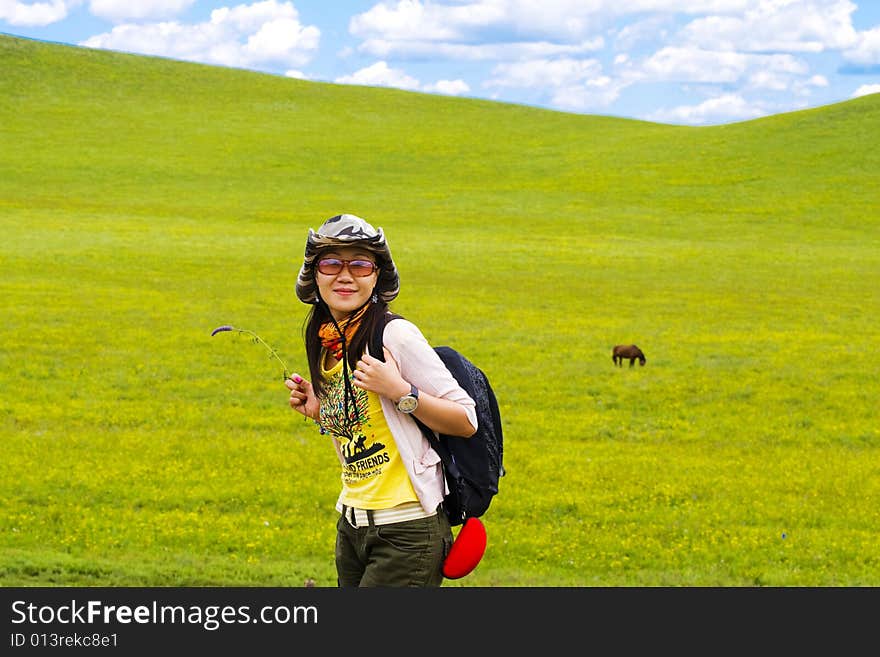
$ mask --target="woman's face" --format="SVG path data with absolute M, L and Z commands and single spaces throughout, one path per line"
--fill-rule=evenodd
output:
M 332 248 L 321 253 L 315 261 L 315 278 L 321 297 L 327 304 L 335 320 L 340 320 L 364 304 L 369 298 L 377 282 L 378 274 L 375 257 L 370 251 L 357 246 Z

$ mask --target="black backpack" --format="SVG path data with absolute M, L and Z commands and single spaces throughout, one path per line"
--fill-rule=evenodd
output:
M 452 526 L 463 524 L 468 517 L 480 517 L 485 513 L 498 490 L 499 478 L 505 474 L 503 463 L 503 433 L 499 409 L 494 392 L 485 373 L 460 353 L 448 346 L 440 346 L 433 348 L 452 375 L 475 402 L 478 425 L 477 431 L 469 438 L 437 434 L 413 416 L 424 435 L 441 459 L 449 492 L 444 499 L 443 508 Z M 384 328 L 383 324 L 374 336 L 369 352 L 384 361 L 382 336 Z M 388 312 L 385 323 L 402 316 Z

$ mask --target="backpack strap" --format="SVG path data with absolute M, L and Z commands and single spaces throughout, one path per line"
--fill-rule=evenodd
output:
M 383 319 L 377 329 L 370 338 L 369 345 L 369 351 L 371 355 L 383 362 L 385 362 L 383 346 L 383 338 L 385 328 L 389 322 L 395 319 L 402 319 L 403 316 L 389 311 L 384 314 Z
M 448 449 L 438 437 L 436 433 L 416 417 L 411 416 L 416 423 L 431 446 L 439 455 L 449 475 L 454 481 L 459 482 L 462 476 Z M 403 318 L 403 316 L 389 311 L 385 313 L 383 321 L 371 337 L 369 345 L 369 350 L 372 355 L 381 361 L 385 362 L 383 347 L 384 343 L 383 338 L 385 328 L 389 322 L 395 319 Z

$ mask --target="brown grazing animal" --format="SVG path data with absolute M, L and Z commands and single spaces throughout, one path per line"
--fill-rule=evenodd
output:
M 644 366 L 646 362 L 646 357 L 640 348 L 633 344 L 629 345 L 617 345 L 613 347 L 612 358 L 614 363 L 618 366 L 622 366 L 622 362 L 628 358 L 630 362 L 630 367 L 634 366 L 634 362 L 637 358 L 640 362 L 640 366 Z

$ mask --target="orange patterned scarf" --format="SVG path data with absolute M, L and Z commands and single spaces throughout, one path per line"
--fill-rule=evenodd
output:
M 343 340 L 332 320 L 322 324 L 318 332 L 323 347 L 329 351 L 338 360 L 342 360 L 343 350 Z M 338 323 L 344 335 L 346 345 L 350 343 L 361 321 L 370 304 L 366 304 L 354 314 Z

